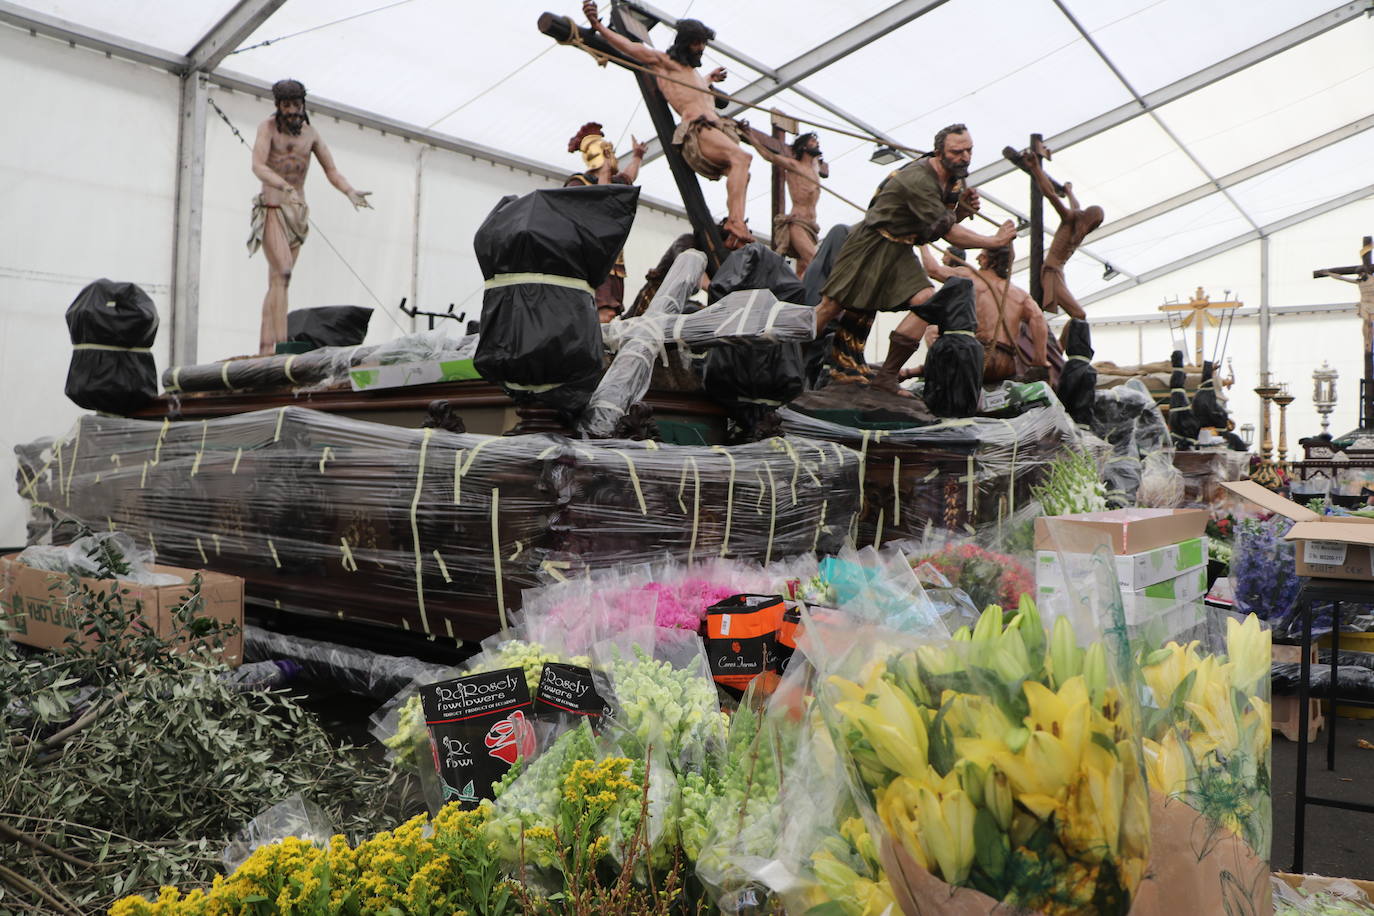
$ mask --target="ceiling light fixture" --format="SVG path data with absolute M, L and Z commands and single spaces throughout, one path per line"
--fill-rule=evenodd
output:
M 890 165 L 903 157 L 900 152 L 892 146 L 884 144 L 880 144 L 876 148 L 870 158 L 870 162 L 881 165 Z

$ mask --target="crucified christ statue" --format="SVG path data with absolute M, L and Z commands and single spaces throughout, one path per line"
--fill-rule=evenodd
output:
M 603 40 L 618 52 L 641 64 L 657 77 L 658 89 L 680 119 L 671 142 L 680 148 L 684 160 L 699 175 L 713 181 L 725 176 L 727 189 L 726 248 L 740 248 L 754 241 L 744 218 L 751 155 L 740 146 L 741 134 L 732 120 L 714 116 L 714 100 L 709 84 L 726 80 L 726 68 L 718 67 L 705 77 L 698 72 L 707 43 L 715 37 L 714 31 L 695 19 L 678 19 L 675 40 L 665 53 L 611 30 L 599 20 L 596 1 L 584 0 L 583 9 L 589 22 Z
M 1328 277 L 1357 285 L 1359 292 L 1358 313 L 1361 320 L 1363 337 L 1365 390 L 1374 387 L 1374 237 L 1367 236 L 1362 239 L 1361 263 L 1353 266 L 1322 269 L 1313 271 L 1313 278 Z M 1374 417 L 1374 410 L 1369 409 L 1372 405 L 1362 405 L 1361 425 L 1365 426 L 1366 413 Z
M 1044 259 L 1041 271 L 1041 306 L 1046 312 L 1056 313 L 1062 310 L 1074 318 L 1084 319 L 1086 314 L 1065 283 L 1063 268 L 1077 250 L 1087 235 L 1100 226 L 1104 217 L 1104 210 L 1097 205 L 1081 208 L 1068 181 L 1061 185 L 1046 174 L 1041 164 L 1041 157 L 1049 158 L 1050 150 L 1037 144 L 1038 148 L 1028 149 L 1015 158 L 1004 151 L 1005 156 L 1032 176 L 1045 198 L 1049 200 L 1059 216 L 1060 221 Z M 1067 204 L 1060 197 L 1067 197 Z
M 795 257 L 797 277 L 803 277 L 818 248 L 820 226 L 817 220 L 817 204 L 821 189 L 820 180 L 828 175 L 828 169 L 823 161 L 817 133 L 803 133 L 791 144 L 790 155 L 776 153 L 761 144 L 756 144 L 755 148 L 765 160 L 782 169 L 792 208 L 789 213 L 775 217 L 773 229 L 774 249 L 778 254 Z
M 269 267 L 268 289 L 263 304 L 259 355 L 273 355 L 277 343 L 287 340 L 288 288 L 292 271 L 309 228 L 308 209 L 302 193 L 312 154 L 317 158 L 331 184 L 346 195 L 355 208 L 370 208 L 367 198 L 370 193 L 354 189 L 336 167 L 331 153 L 307 117 L 305 106 L 306 89 L 298 80 L 280 80 L 272 86 L 276 112 L 259 126 L 252 153 L 252 171 L 262 182 L 262 192 L 254 199 L 251 234 L 247 244 L 250 256 L 262 247 Z

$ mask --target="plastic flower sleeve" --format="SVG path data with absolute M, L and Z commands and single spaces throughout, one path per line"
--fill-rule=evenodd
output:
M 713 786 L 700 808 L 698 824 L 693 824 L 688 815 L 691 808 L 684 797 L 682 831 L 684 848 L 693 856 L 688 830 L 699 825 L 704 837 L 695 850 L 696 872 L 723 914 L 755 913 L 768 892 L 755 875 L 774 853 L 779 825 L 779 805 L 787 768 L 795 752 L 802 724 L 787 699 L 789 695 L 799 699 L 795 677 L 786 688 L 780 687 L 776 675 L 763 675 L 752 681 L 731 720 L 725 751 Z
M 1270 631 L 1255 615 L 1233 616 L 1212 609 L 1201 625 L 1184 621 L 1185 633 L 1153 648 L 1143 642 L 1138 653 L 1146 701 L 1144 749 L 1151 796 L 1153 854 L 1150 879 L 1143 884 L 1136 912 L 1143 914 L 1172 914 L 1188 910 L 1200 912 L 1269 913 L 1270 909 L 1269 857 L 1272 840 L 1270 669 Z
M 784 713 L 795 720 L 797 736 L 775 808 L 775 842 L 771 858 L 752 864 L 754 880 L 764 885 L 787 912 L 806 913 L 817 907 L 828 906 L 830 912 L 851 916 L 884 916 L 895 911 L 891 891 L 878 860 L 877 848 L 847 786 L 845 770 L 812 694 L 816 681 L 816 670 L 807 660 L 793 666 L 771 702 L 770 714 Z
M 1143 757 L 1150 796 L 1151 863 L 1132 912 L 1146 916 L 1194 912 L 1269 913 L 1268 857 L 1271 831 L 1269 672 L 1271 655 L 1269 633 L 1254 616 L 1232 618 L 1192 602 L 1177 603 L 1119 593 L 1107 535 L 1051 520 L 1050 529 L 1067 584 L 1068 600 L 1054 606 L 1075 629 L 1089 625 L 1091 617 L 1104 621 L 1111 660 L 1128 676 L 1139 699 Z
M 221 857 L 227 873 L 231 873 L 250 857 L 257 848 L 292 837 L 320 846 L 327 845 L 335 830 L 327 815 L 316 805 L 303 799 L 299 794 L 295 794 L 264 811 L 235 833 Z
M 947 646 L 923 644 L 877 626 L 855 637 L 852 649 L 829 660 L 820 695 L 834 742 L 846 761 L 852 790 L 875 838 L 898 907 L 911 916 L 932 912 L 991 914 L 1004 905 L 1044 914 L 1127 914 L 1148 859 L 1148 806 L 1134 704 L 1110 661 L 1104 640 L 1080 639 L 1065 618 L 1048 634 L 1028 597 L 1013 612 L 990 606 L 972 631 L 962 629 Z

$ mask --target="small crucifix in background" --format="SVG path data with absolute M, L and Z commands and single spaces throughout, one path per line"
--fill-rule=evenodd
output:
M 1361 381 L 1361 410 L 1360 429 L 1369 429 L 1374 426 L 1374 407 L 1371 403 L 1374 398 L 1374 239 L 1365 235 L 1360 249 L 1361 263 L 1357 265 L 1313 270 L 1313 278 L 1327 277 L 1358 285 L 1359 291 L 1359 301 L 1357 307 L 1363 330 L 1363 377 Z
M 1195 332 L 1196 366 L 1202 367 L 1204 362 L 1204 329 L 1208 324 L 1217 329 L 1221 322 L 1211 311 L 1224 311 L 1237 309 L 1243 304 L 1238 301 L 1224 301 L 1212 302 L 1201 287 L 1197 287 L 1192 301 L 1167 303 L 1159 307 L 1160 311 L 1168 312 L 1179 311 L 1190 312 L 1181 320 L 1180 327 L 1184 329 L 1195 323 Z

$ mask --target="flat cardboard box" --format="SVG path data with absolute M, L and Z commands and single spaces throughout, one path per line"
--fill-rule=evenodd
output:
M 1324 516 L 1279 495 L 1253 481 L 1221 482 L 1227 489 L 1262 508 L 1295 521 L 1285 538 L 1295 542 L 1295 566 L 1297 575 L 1329 579 L 1374 580 L 1374 519 L 1351 516 Z
M 480 378 L 472 359 L 454 359 L 353 367 L 349 372 L 351 388 L 355 391 L 373 390 Z
M 1121 593 L 1126 605 L 1146 599 L 1162 599 L 1174 602 L 1196 601 L 1203 598 L 1207 589 L 1207 567 L 1205 563 L 1168 579 L 1154 583 L 1142 589 L 1128 589 L 1122 586 Z M 1043 565 L 1037 568 L 1037 594 L 1041 600 L 1054 600 L 1057 596 L 1069 594 L 1065 577 L 1059 565 L 1047 566 Z
M 1205 567 L 1207 560 L 1207 538 L 1200 537 L 1138 553 L 1117 555 L 1115 559 L 1118 580 L 1123 590 L 1136 591 L 1176 577 L 1180 574 L 1201 565 Z M 1037 551 L 1037 568 L 1058 567 L 1060 554 L 1052 550 Z
M 61 648 L 68 636 L 77 632 L 78 621 L 67 605 L 65 588 L 51 589 L 54 583 L 65 585 L 67 578 L 64 574 L 35 569 L 17 561 L 18 553 L 0 557 L 0 611 L 8 627 L 5 636 L 17 642 L 41 648 Z M 237 624 L 239 632 L 224 640 L 223 660 L 232 667 L 242 661 L 242 639 L 244 580 L 238 577 L 209 571 L 199 571 L 202 579 L 203 614 L 219 621 Z M 153 566 L 153 571 L 181 576 L 186 583 L 159 587 L 120 581 L 126 608 L 141 601 L 144 620 L 159 634 L 169 634 L 173 628 L 173 612 L 187 593 L 190 580 L 198 571 L 170 566 Z M 108 592 L 112 581 L 82 578 L 81 582 L 93 591 Z M 93 644 L 94 636 L 82 639 L 85 645 Z
M 1050 535 L 1049 518 L 1037 518 L 1035 524 L 1035 546 L 1037 550 L 1063 550 L 1071 552 L 1090 552 L 1103 535 L 1110 536 L 1113 552 L 1118 555 L 1135 554 L 1201 537 L 1205 532 L 1209 513 L 1202 509 L 1165 509 L 1129 508 L 1102 512 L 1054 516 L 1053 520 L 1066 523 L 1059 526 L 1059 543 Z

